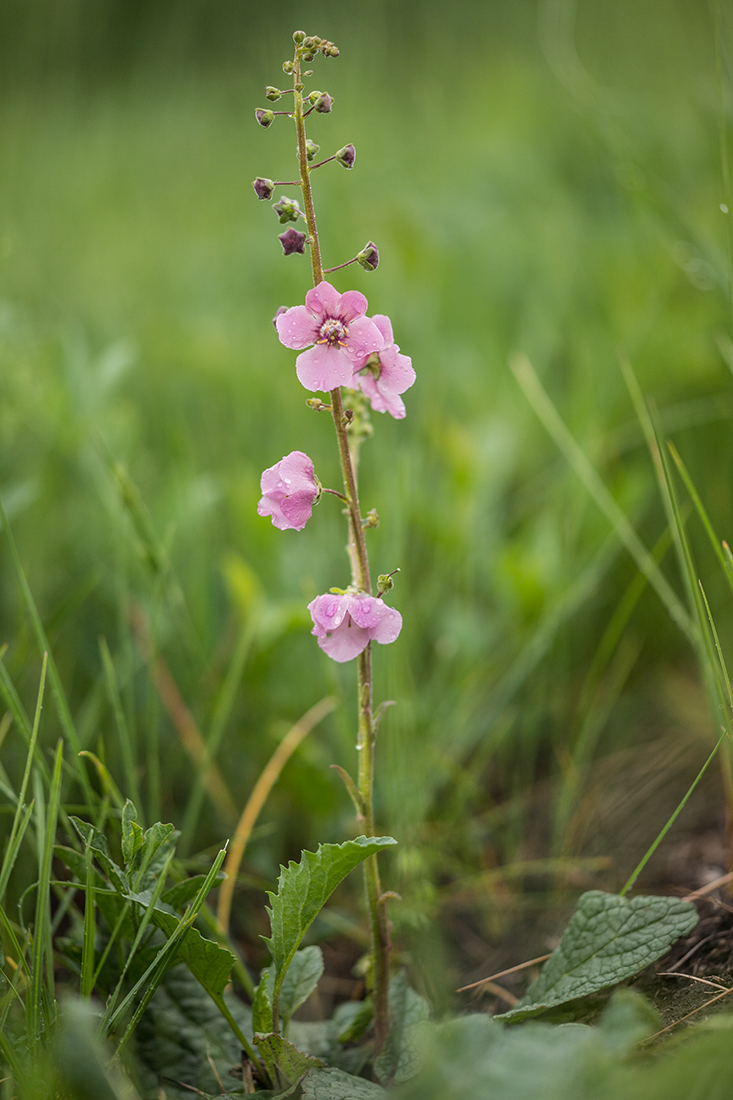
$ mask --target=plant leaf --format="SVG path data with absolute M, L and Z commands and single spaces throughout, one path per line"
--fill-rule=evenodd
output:
M 302 1082 L 302 1100 L 379 1100 L 387 1095 L 381 1086 L 361 1078 L 355 1077 L 339 1069 L 333 1068 L 309 1070 Z
M 540 1013 L 546 1009 L 592 993 L 617 983 L 637 973 L 665 953 L 671 944 L 694 927 L 699 917 L 693 904 L 677 898 L 659 896 L 627 898 L 598 891 L 589 891 L 582 895 L 559 945 L 545 965 L 538 979 L 530 986 L 520 1004 L 495 1019 L 518 1021 Z
M 169 905 L 172 909 L 182 909 L 197 893 L 206 879 L 206 874 L 197 874 L 178 883 L 161 895 L 161 903 Z M 219 872 L 216 882 L 222 881 L 225 877 L 223 872 Z
M 133 803 L 127 798 L 122 811 L 122 838 L 121 843 L 122 853 L 125 864 L 129 865 L 137 851 L 143 846 L 144 840 L 143 830 L 137 822 L 137 812 Z
M 368 857 L 397 842 L 391 837 L 361 837 L 341 844 L 321 844 L 316 852 L 303 851 L 299 864 L 291 861 L 287 868 L 281 867 L 277 894 L 267 892 L 272 905 L 268 910 L 272 933 L 270 938 L 263 937 L 269 948 L 276 970 L 273 1002 L 277 1002 L 285 973 L 307 930 L 337 886 L 350 871 Z
M 229 974 L 235 961 L 234 956 L 227 949 L 204 937 L 195 927 L 191 926 L 187 930 L 178 947 L 177 956 L 185 963 L 207 992 L 214 996 L 221 996 L 228 981 Z M 150 920 L 170 938 L 182 921 L 177 915 L 164 911 L 158 903 L 152 910 Z M 128 897 L 146 910 L 150 903 L 150 894 L 129 893 Z
M 323 1062 L 314 1056 L 298 1050 L 294 1045 L 277 1033 L 255 1034 L 253 1041 L 272 1080 L 276 1082 L 279 1078 L 289 1085 L 299 1081 L 309 1069 L 324 1066 Z
M 274 972 L 266 968 L 261 971 L 260 980 L 255 992 L 252 1007 L 252 1023 L 253 1031 L 263 1033 L 270 1033 L 273 1029 L 272 1004 L 272 991 L 274 983 Z
M 74 816 L 70 816 L 70 820 L 84 842 L 90 846 L 97 860 L 115 889 L 121 894 L 126 895 L 129 891 L 129 884 L 126 875 L 122 870 L 110 857 L 106 839 L 95 827 Z
M 280 998 L 280 1015 L 284 1022 L 288 1021 L 298 1007 L 305 1002 L 316 987 L 324 969 L 323 954 L 319 946 L 309 946 L 296 952 L 284 978 Z
M 407 972 L 403 970 L 391 981 L 389 992 L 390 1030 L 383 1049 L 374 1064 L 375 1074 L 384 1083 L 400 1082 L 417 1073 L 418 1065 L 413 1039 L 415 1027 L 429 1018 L 429 1007 L 426 1001 L 408 985 Z

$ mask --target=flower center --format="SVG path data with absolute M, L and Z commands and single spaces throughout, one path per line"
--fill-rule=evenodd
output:
M 319 344 L 326 344 L 336 346 L 344 346 L 348 335 L 348 329 L 342 321 L 334 318 L 328 318 L 322 325 L 320 329 L 320 337 L 316 342 Z

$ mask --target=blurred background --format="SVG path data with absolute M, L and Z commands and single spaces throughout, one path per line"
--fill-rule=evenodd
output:
M 252 193 L 254 177 L 293 178 L 295 133 L 285 118 L 265 132 L 253 120 L 267 84 L 280 84 L 295 28 L 334 40 L 341 57 L 315 60 L 312 84 L 335 97 L 333 114 L 312 116 L 309 134 L 327 156 L 349 141 L 358 149 L 353 172 L 327 165 L 313 177 L 325 264 L 337 265 L 374 239 L 382 257 L 376 274 L 352 267 L 332 277 L 340 291 L 355 287 L 392 318 L 396 338 L 418 373 L 403 423 L 375 413 L 375 435 L 362 451 L 362 502 L 382 519 L 369 536 L 374 573 L 401 569 L 392 597 L 406 623 L 398 644 L 375 651 L 377 698 L 396 699 L 379 730 L 379 825 L 400 843 L 384 878 L 404 899 L 393 906 L 396 942 L 431 996 L 544 950 L 558 910 L 585 888 L 618 889 L 694 778 L 716 740 L 692 647 L 624 547 L 607 515 L 548 433 L 508 363 L 526 353 L 552 404 L 683 602 L 685 597 L 652 464 L 618 360 L 625 354 L 685 461 L 720 537 L 729 537 L 733 413 L 727 133 L 730 122 L 730 5 L 679 0 L 456 0 L 252 3 L 248 0 L 5 0 L 0 11 L 0 262 L 0 488 L 28 579 L 53 648 L 84 746 L 100 756 L 147 820 L 174 820 L 194 868 L 227 837 L 265 762 L 294 720 L 334 691 L 342 704 L 308 737 L 283 772 L 247 850 L 232 925 L 251 964 L 262 963 L 263 891 L 301 848 L 354 835 L 353 811 L 331 763 L 355 770 L 355 668 L 329 662 L 309 635 L 308 600 L 348 580 L 344 523 L 335 499 L 325 498 L 304 533 L 278 532 L 256 514 L 261 470 L 295 448 L 311 454 L 324 485 L 339 484 L 331 423 L 310 409 L 270 321 L 279 306 L 301 302 L 310 279 L 307 257 L 282 257 L 275 214 Z M 647 884 L 692 887 L 725 868 L 723 784 L 716 764 L 648 869 Z M 6 666 L 28 708 L 33 706 L 41 659 L 3 537 L 0 609 Z M 725 646 L 731 598 L 693 513 L 689 532 Z M 211 795 L 190 757 L 190 722 L 215 748 L 221 786 Z M 358 882 L 339 896 L 317 934 L 348 933 L 360 903 Z M 127 759 L 104 676 L 100 638 L 110 651 L 134 760 Z M 177 687 L 183 712 L 160 695 L 151 672 L 156 655 Z M 4 723 L 3 764 L 10 774 L 23 767 L 23 744 Z M 41 738 L 50 747 L 59 733 L 53 706 L 46 705 Z M 344 974 L 354 959 L 334 941 Z M 66 800 L 79 798 L 70 772 Z

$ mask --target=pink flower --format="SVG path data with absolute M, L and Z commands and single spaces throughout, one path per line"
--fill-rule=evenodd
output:
M 379 330 L 381 338 L 381 346 L 368 356 L 363 358 L 356 367 L 353 382 L 368 398 L 374 411 L 388 412 L 396 419 L 405 418 L 405 406 L 399 395 L 412 386 L 416 377 L 410 358 L 400 353 L 399 348 L 394 342 L 391 323 L 388 317 L 383 315 L 375 315 L 372 319 L 374 324 Z
M 397 610 L 384 604 L 382 600 L 363 593 L 328 594 L 318 595 L 308 606 L 314 623 L 312 633 L 317 637 L 319 646 L 331 657 L 338 662 L 345 662 L 357 657 L 371 640 L 385 644 L 393 642 L 399 635 L 403 619 Z
M 364 316 L 368 305 L 367 300 L 359 291 L 348 291 L 342 296 L 325 280 L 306 294 L 306 305 L 290 308 L 275 319 L 279 339 L 286 347 L 299 350 L 314 345 L 297 357 L 296 370 L 298 378 L 305 388 L 312 391 L 329 391 L 343 385 L 351 385 L 355 365 L 383 345 L 383 336 L 376 324 Z
M 272 516 L 273 525 L 280 530 L 291 529 L 301 531 L 312 515 L 312 508 L 320 496 L 321 488 L 314 474 L 313 461 L 301 451 L 294 451 L 263 472 L 261 479 L 262 496 L 256 508 L 260 516 Z

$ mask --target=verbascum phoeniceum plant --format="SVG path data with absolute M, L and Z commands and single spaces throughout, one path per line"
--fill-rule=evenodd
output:
M 279 308 L 273 322 L 282 345 L 299 352 L 294 366 L 298 382 L 315 396 L 306 399 L 312 410 L 331 413 L 339 455 L 344 491 L 322 487 L 309 456 L 296 449 L 262 473 L 259 513 L 280 529 L 302 530 L 324 493 L 341 500 L 348 525 L 349 585 L 319 595 L 308 605 L 318 646 L 336 662 L 356 661 L 358 686 L 358 774 L 355 782 L 343 768 L 338 768 L 355 806 L 360 829 L 367 839 L 374 836 L 373 784 L 376 735 L 381 710 L 373 706 L 372 643 L 388 644 L 398 639 L 403 621 L 399 612 L 384 601 L 395 573 L 379 575 L 373 586 L 367 546 L 368 531 L 379 523 L 375 509 L 363 516 L 358 493 L 358 466 L 361 444 L 371 434 L 370 409 L 401 419 L 406 415 L 402 394 L 416 381 L 412 363 L 395 342 L 389 317 L 382 315 L 367 316 L 368 299 L 356 289 L 338 290 L 325 276 L 355 264 L 374 272 L 380 260 L 377 246 L 371 241 L 352 259 L 333 267 L 324 267 L 314 205 L 311 176 L 315 170 L 333 162 L 350 171 L 357 155 L 352 143 L 319 161 L 320 147 L 307 137 L 306 124 L 311 113 L 330 114 L 334 103 L 328 92 L 306 91 L 305 82 L 314 74 L 304 67 L 319 54 L 328 59 L 339 55 L 336 45 L 298 30 L 294 35 L 294 56 L 282 68 L 293 80 L 291 89 L 266 88 L 270 102 L 289 101 L 285 110 L 259 109 L 254 113 L 260 126 L 268 129 L 280 115 L 295 122 L 299 178 L 280 182 L 259 176 L 252 185 L 259 200 L 270 200 L 277 188 L 299 187 L 302 201 L 282 194 L 272 206 L 285 230 L 278 236 L 285 256 L 309 253 L 313 285 L 305 295 L 305 304 Z M 387 905 L 374 852 L 364 862 L 371 935 L 371 977 L 375 1051 L 378 1056 L 388 1032 L 389 940 Z

